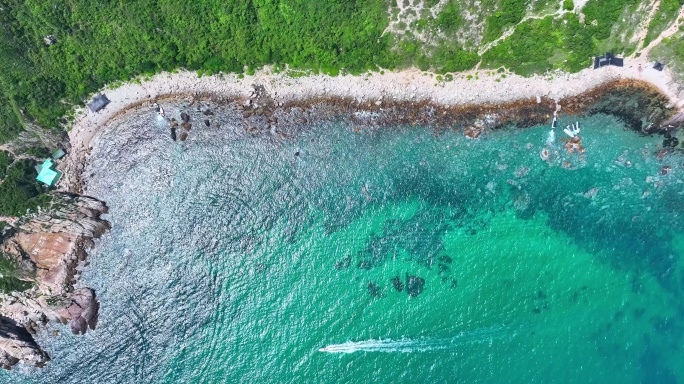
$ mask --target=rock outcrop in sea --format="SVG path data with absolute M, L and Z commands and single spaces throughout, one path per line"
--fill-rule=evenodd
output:
M 100 218 L 108 210 L 103 202 L 89 197 L 67 194 L 54 194 L 50 209 L 27 218 L 4 236 L 4 240 L 0 245 L 0 252 L 17 266 L 23 276 L 33 276 L 34 285 L 26 291 L 0 294 L 0 367 L 8 369 L 19 363 L 27 365 L 41 367 L 50 359 L 30 335 L 51 320 L 70 325 L 73 334 L 84 334 L 88 328 L 94 329 L 97 322 L 99 304 L 94 291 L 89 288 L 73 288 L 79 277 L 78 267 L 85 262 L 88 249 L 93 246 L 93 239 L 100 237 L 109 227 L 109 223 Z

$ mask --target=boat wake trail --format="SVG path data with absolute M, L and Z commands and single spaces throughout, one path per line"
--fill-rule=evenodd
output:
M 404 353 L 443 350 L 468 344 L 483 343 L 491 342 L 494 339 L 499 339 L 505 337 L 513 337 L 518 332 L 512 331 L 510 327 L 500 326 L 501 327 L 489 328 L 463 332 L 451 338 L 434 339 L 426 338 L 393 340 L 391 339 L 374 339 L 352 342 L 352 341 L 340 344 L 332 344 L 318 350 L 319 352 L 336 353 L 375 352 L 383 352 L 387 353 L 394 352 Z

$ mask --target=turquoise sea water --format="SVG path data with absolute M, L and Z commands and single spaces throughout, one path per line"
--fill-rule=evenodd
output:
M 39 336 L 54 360 L 44 370 L 27 370 L 0 375 L 2 381 L 48 383 L 295 383 L 524 383 L 531 382 L 584 383 L 684 382 L 684 284 L 683 155 L 654 156 L 662 139 L 628 132 L 611 116 L 582 117 L 585 155 L 569 155 L 556 143 L 559 154 L 547 162 L 539 158 L 548 136 L 548 127 L 495 131 L 474 142 L 460 133 L 417 127 L 391 127 L 358 130 L 342 122 L 308 127 L 286 140 L 247 136 L 236 118 L 218 116 L 211 128 L 195 127 L 186 143 L 170 141 L 165 127 L 150 113 L 131 118 L 107 132 L 93 152 L 91 195 L 107 200 L 113 229 L 96 245 L 81 283 L 95 288 L 102 304 L 98 329 L 84 336 L 73 336 L 59 324 Z M 660 175 L 663 165 L 672 167 L 668 175 Z

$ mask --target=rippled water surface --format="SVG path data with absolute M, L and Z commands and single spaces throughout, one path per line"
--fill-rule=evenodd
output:
M 565 154 L 557 142 L 558 156 L 547 163 L 540 158 L 549 127 L 496 131 L 474 142 L 453 131 L 437 134 L 429 128 L 397 127 L 369 130 L 335 122 L 308 127 L 284 140 L 245 135 L 242 126 L 229 114 L 212 116 L 212 127 L 196 124 L 185 143 L 171 141 L 165 127 L 145 112 L 108 131 L 93 151 L 92 180 L 88 193 L 108 202 L 113 229 L 97 244 L 82 283 L 96 288 L 102 305 L 99 328 L 85 336 L 72 336 L 60 325 L 40 336 L 54 360 L 43 370 L 3 374 L 0 379 L 35 383 L 250 382 L 256 383 L 579 382 L 684 382 L 683 220 L 682 155 L 655 156 L 661 138 L 637 136 L 609 116 L 582 117 L 585 155 Z M 660 175 L 663 165 L 671 166 L 670 174 Z

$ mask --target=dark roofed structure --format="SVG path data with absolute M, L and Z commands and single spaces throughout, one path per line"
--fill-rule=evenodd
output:
M 614 54 L 609 52 L 602 56 L 595 57 L 594 64 L 594 70 L 607 65 L 612 65 L 620 67 L 623 67 L 624 63 L 624 59 L 622 58 L 615 57 Z
M 660 62 L 656 62 L 653 67 L 655 69 L 659 71 L 661 71 L 663 70 L 665 65 L 664 64 Z
M 87 104 L 88 108 L 93 112 L 97 112 L 104 108 L 111 101 L 103 94 L 97 94 L 91 102 Z

